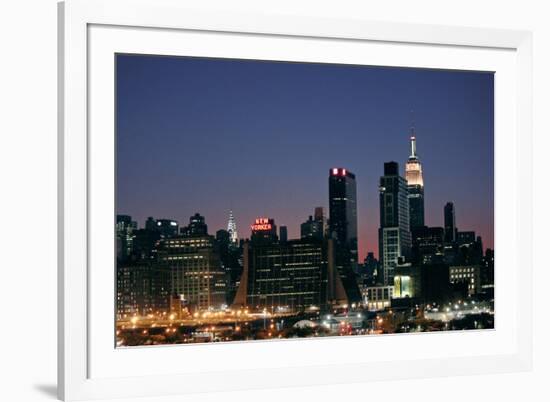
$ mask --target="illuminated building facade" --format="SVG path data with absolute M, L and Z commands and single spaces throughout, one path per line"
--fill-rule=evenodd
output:
M 381 266 L 384 280 L 384 285 L 393 285 L 394 270 L 400 257 L 409 257 L 411 250 L 411 240 L 407 181 L 399 175 L 399 170 L 397 162 L 388 162 L 384 164 L 384 175 L 380 179 L 379 193 L 380 209 L 379 252 Z
M 171 274 L 171 294 L 180 296 L 184 300 L 191 310 L 198 310 L 219 309 L 226 303 L 227 275 L 222 266 L 219 255 L 216 249 L 214 236 L 204 235 L 195 235 L 193 236 L 183 236 L 162 240 L 159 245 L 158 256 L 158 264 L 169 266 Z
M 229 211 L 229 216 L 227 228 L 227 233 L 228 231 L 230 239 L 230 243 L 233 247 L 238 245 L 238 236 L 236 222 L 232 211 Z
M 345 168 L 332 168 L 329 172 L 329 220 L 328 237 L 335 241 L 335 264 L 343 283 L 350 301 L 355 302 L 361 302 L 361 295 L 355 277 L 357 270 L 358 260 L 357 215 L 356 178 L 354 174 Z
M 413 135 L 410 137 L 411 145 L 411 154 L 405 166 L 405 178 L 407 181 L 409 206 L 410 228 L 413 229 L 419 227 L 423 227 L 425 223 L 424 216 L 424 185 L 422 171 L 422 167 L 416 152 L 416 138 L 413 131 Z
M 265 308 L 272 312 L 277 310 L 290 311 L 298 311 L 324 307 L 327 302 L 327 287 L 328 261 L 327 250 L 322 241 L 308 240 L 292 240 L 285 243 L 275 242 L 271 244 L 257 245 L 251 244 L 244 268 L 248 272 L 247 283 L 247 296 L 246 305 L 258 310 Z
M 366 287 L 362 290 L 364 297 L 366 301 L 367 309 L 370 311 L 376 311 L 383 310 L 391 306 L 391 300 L 394 296 L 393 294 L 394 290 L 394 286 L 373 286 L 371 287 Z
M 454 284 L 458 283 L 462 283 L 466 285 L 468 290 L 468 295 L 473 295 L 477 294 L 481 292 L 481 284 L 480 273 L 481 269 L 480 265 L 460 265 L 456 266 L 449 266 L 449 278 L 450 282 Z
M 117 319 L 123 319 L 135 316 L 145 316 L 149 314 L 161 314 L 169 310 L 170 288 L 170 271 L 168 267 L 156 264 L 151 260 L 149 261 L 144 261 L 124 263 L 117 266 L 117 280 L 116 284 L 117 310 Z

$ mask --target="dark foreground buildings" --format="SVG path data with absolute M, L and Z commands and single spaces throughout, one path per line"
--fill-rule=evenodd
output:
M 159 266 L 152 261 L 143 260 L 141 261 L 129 261 L 121 262 L 117 267 L 117 287 L 116 291 L 117 303 L 117 318 L 122 319 L 134 316 L 145 316 L 151 314 L 160 314 L 169 310 L 170 283 L 170 269 L 165 266 Z

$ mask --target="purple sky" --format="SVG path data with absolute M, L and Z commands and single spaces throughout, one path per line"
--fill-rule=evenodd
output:
M 483 237 L 484 247 L 493 247 L 493 73 L 335 65 L 131 55 L 117 55 L 117 213 L 131 215 L 142 227 L 147 216 L 177 219 L 182 226 L 196 211 L 205 216 L 211 234 L 221 228 L 226 229 L 229 210 L 233 209 L 240 237 L 250 237 L 249 226 L 257 216 L 273 217 L 277 225 L 288 225 L 289 238 L 299 237 L 299 226 L 317 206 L 323 206 L 328 216 L 328 173 L 330 167 L 345 167 L 356 174 L 359 224 L 359 250 L 361 260 L 368 250 L 378 254 L 377 231 L 379 224 L 378 183 L 385 161 L 398 161 L 402 174 L 409 152 L 409 139 L 412 116 L 416 127 L 417 149 L 424 170 L 426 225 L 443 226 L 443 206 L 448 200 L 455 203 L 458 230 L 474 230 Z

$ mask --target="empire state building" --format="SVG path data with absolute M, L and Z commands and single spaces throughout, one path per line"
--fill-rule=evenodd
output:
M 413 131 L 410 138 L 411 146 L 411 154 L 405 166 L 405 177 L 407 181 L 407 185 L 409 192 L 408 198 L 409 203 L 410 228 L 412 229 L 425 226 L 424 219 L 424 186 L 422 172 L 422 167 L 416 152 L 416 138 Z

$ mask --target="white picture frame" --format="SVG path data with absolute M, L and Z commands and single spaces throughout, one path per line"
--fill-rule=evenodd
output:
M 70 0 L 59 4 L 59 249 L 58 390 L 60 399 L 73 400 L 104 398 L 158 396 L 174 394 L 392 379 L 530 370 L 532 363 L 531 302 L 532 256 L 531 86 L 532 37 L 530 32 L 351 20 L 324 20 L 305 16 L 245 14 L 186 7 L 186 2 L 173 0 Z M 203 55 L 232 56 L 236 50 L 251 52 L 243 57 L 334 62 L 358 62 L 350 55 L 352 47 L 365 46 L 372 52 L 374 64 L 436 68 L 493 69 L 501 79 L 495 86 L 496 122 L 495 127 L 495 225 L 498 238 L 497 261 L 509 275 L 497 275 L 497 311 L 510 311 L 494 331 L 445 334 L 367 337 L 308 341 L 256 342 L 251 344 L 209 345 L 199 348 L 167 347 L 117 351 L 101 336 L 115 322 L 100 312 L 108 310 L 115 300 L 96 298 L 99 284 L 110 272 L 91 269 L 97 259 L 89 244 L 100 244 L 101 211 L 108 213 L 107 222 L 112 220 L 111 204 L 101 204 L 101 199 L 111 199 L 107 188 L 97 190 L 97 178 L 113 175 L 113 167 L 101 150 L 113 141 L 111 119 L 114 92 L 108 56 L 121 51 L 178 55 L 181 39 L 188 39 L 194 56 L 203 51 L 191 46 L 204 35 L 215 38 L 214 43 L 230 37 L 222 50 L 211 43 Z M 499 197 L 499 165 L 506 155 L 508 200 Z M 197 365 L 185 370 L 170 366 L 167 361 L 184 357 Z M 499 232 L 499 214 L 506 214 L 511 220 L 509 233 Z M 375 353 L 394 344 L 405 351 L 386 357 Z M 457 348 L 451 354 L 437 349 L 454 342 Z M 322 356 L 318 350 L 338 350 L 347 352 Z M 218 355 L 217 370 L 208 370 L 208 364 Z M 139 361 L 151 366 L 148 370 L 137 369 Z M 475 343 L 480 345 L 467 353 L 466 345 Z M 285 354 L 296 359 L 287 365 L 284 360 Z M 412 48 L 417 58 L 403 61 L 409 55 Z M 446 59 L 435 62 L 430 52 Z M 370 350 L 368 356 L 352 352 Z M 521 275 L 517 264 L 519 254 L 521 258 Z M 436 345 L 431 353 L 424 345 Z

